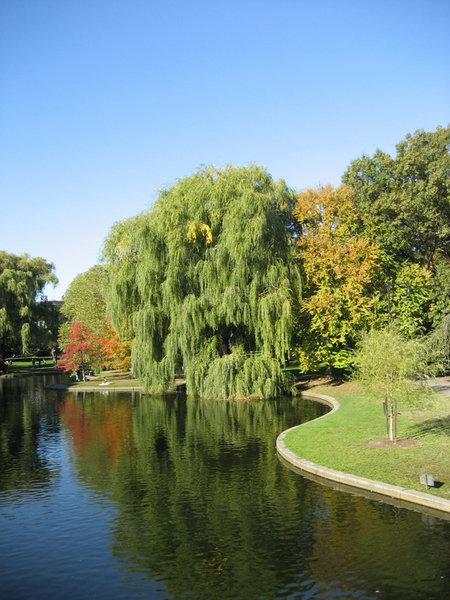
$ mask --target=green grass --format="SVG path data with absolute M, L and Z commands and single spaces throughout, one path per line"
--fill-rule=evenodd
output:
M 7 367 L 7 372 L 10 373 L 19 373 L 19 372 L 36 370 L 53 368 L 53 360 L 51 356 L 45 357 L 40 357 L 41 361 L 41 365 L 39 368 L 39 361 L 40 360 L 36 359 L 34 369 L 32 369 L 32 363 L 31 359 L 15 360 L 11 365 Z M 44 358 L 46 362 L 46 366 L 42 365 L 42 361 Z
M 87 382 L 80 382 L 70 381 L 70 387 L 98 387 L 105 377 L 111 382 L 109 386 L 101 386 L 100 389 L 123 388 L 135 388 L 142 387 L 142 381 L 135 379 L 131 379 L 128 374 L 118 371 L 111 370 L 109 371 L 103 371 L 95 377 L 91 377 Z M 12 374 L 23 374 L 38 373 L 45 370 L 53 369 L 53 363 L 51 355 L 50 357 L 44 357 L 47 365 L 39 367 L 36 360 L 34 369 L 32 366 L 32 361 L 27 359 L 14 361 L 12 365 L 8 367 L 7 373 Z M 63 373 L 62 370 L 57 372 Z
M 111 383 L 107 386 L 101 386 L 100 390 L 101 389 L 107 390 L 109 389 L 126 388 L 138 388 L 142 387 L 142 382 L 137 379 L 132 379 L 128 377 L 123 379 L 118 378 L 114 379 L 110 377 L 107 378 Z M 102 383 L 103 379 L 103 375 L 95 378 L 91 378 L 85 382 L 71 382 L 69 387 L 75 387 L 80 388 L 87 387 L 89 388 L 94 387 L 98 387 Z
M 138 379 L 134 379 L 130 377 L 130 373 L 117 370 L 110 370 L 106 371 L 102 371 L 94 376 L 87 376 L 87 381 L 83 382 L 77 382 L 72 379 L 68 386 L 77 388 L 90 387 L 97 387 L 102 383 L 105 377 L 111 383 L 107 386 L 101 386 L 100 389 L 123 388 L 135 388 L 142 387 L 142 382 Z
M 288 433 L 285 439 L 286 446 L 300 457 L 329 468 L 424 492 L 425 488 L 419 481 L 419 473 L 431 473 L 437 481 L 444 483 L 441 487 L 428 489 L 430 493 L 450 500 L 450 418 L 449 414 L 450 398 L 442 394 L 434 394 L 431 401 L 422 409 L 411 409 L 403 406 L 399 407 L 398 437 L 417 440 L 419 444 L 411 448 L 370 448 L 365 444 L 369 440 L 386 437 L 385 420 L 381 403 L 373 402 L 364 391 L 353 384 L 345 384 L 338 386 L 322 386 L 314 388 L 314 392 L 333 396 L 340 402 L 341 408 L 331 416 L 304 425 Z M 139 379 L 131 379 L 124 373 L 109 371 L 102 373 L 86 382 L 74 382 L 70 385 L 78 388 L 98 386 L 106 376 L 111 384 L 100 389 L 134 388 L 141 387 L 142 383 Z M 9 369 L 9 373 L 39 372 L 39 368 L 31 369 L 32 362 L 24 360 L 13 364 Z M 47 369 L 53 366 L 50 358 L 46 358 L 47 366 L 40 369 Z
M 450 398 L 442 394 L 433 394 L 428 404 L 419 410 L 400 405 L 398 423 L 398 437 L 416 440 L 418 444 L 411 448 L 370 448 L 366 444 L 369 440 L 387 437 L 382 404 L 372 401 L 364 392 L 353 384 L 345 384 L 336 387 L 322 386 L 314 388 L 314 392 L 334 396 L 342 407 L 329 417 L 306 424 L 288 433 L 285 438 L 286 446 L 300 457 L 329 468 L 419 491 L 426 491 L 419 479 L 420 473 L 431 473 L 437 481 L 442 483 L 441 487 L 430 488 L 429 492 L 450 500 L 450 440 L 449 433 L 450 419 L 449 414 Z

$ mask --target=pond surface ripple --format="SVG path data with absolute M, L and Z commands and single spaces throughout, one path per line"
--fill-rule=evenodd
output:
M 306 400 L 286 398 L 268 402 L 227 402 L 192 400 L 179 396 L 153 398 L 122 392 L 74 394 L 44 390 L 49 377 L 0 380 L 0 599 L 129 599 L 133 598 L 215 600 L 296 598 L 425 599 L 442 599 L 450 596 L 450 523 L 434 516 L 335 491 L 291 472 L 276 458 L 275 439 L 282 430 L 321 415 L 327 408 Z

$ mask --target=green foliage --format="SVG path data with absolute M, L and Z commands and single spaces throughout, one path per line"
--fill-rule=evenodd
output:
M 450 314 L 450 258 L 440 257 L 435 266 L 434 276 L 432 280 L 432 287 L 430 295 L 430 301 L 429 318 L 434 328 L 438 327 L 445 317 Z
M 402 333 L 411 338 L 415 335 L 424 333 L 426 323 L 429 319 L 430 296 L 432 289 L 432 275 L 430 271 L 419 265 L 406 262 L 398 268 L 396 276 L 395 283 L 391 286 L 390 293 L 390 316 L 391 320 L 395 321 Z
M 45 349 L 56 348 L 58 341 L 59 329 L 62 318 L 60 310 L 62 304 L 58 301 L 42 301 L 37 304 L 36 309 L 35 316 L 37 320 L 32 327 L 32 351 L 35 352 Z
M 450 372 L 450 313 L 448 313 L 429 335 L 426 340 L 425 344 L 424 359 L 426 363 L 433 366 L 437 373 L 444 374 Z
M 352 191 L 344 185 L 337 189 L 327 186 L 314 190 L 310 189 L 300 194 L 293 213 L 300 224 L 301 234 L 298 239 L 305 283 L 302 304 L 299 315 L 299 340 L 298 353 L 300 368 L 305 371 L 314 370 L 323 363 L 337 369 L 348 369 L 352 359 L 351 351 L 359 332 L 373 322 L 373 307 L 375 300 L 372 282 L 378 271 L 378 250 L 375 245 L 355 235 L 356 215 Z
M 394 324 L 382 330 L 373 330 L 362 336 L 354 353 L 354 359 L 355 379 L 368 388 L 379 401 L 383 399 L 386 403 L 386 414 L 390 439 L 395 441 L 397 432 L 397 402 L 419 403 L 430 394 L 430 389 L 426 386 L 420 384 L 431 370 L 432 366 L 426 358 L 424 342 L 405 338 Z
M 54 268 L 53 264 L 47 262 L 42 258 L 32 258 L 26 254 L 19 256 L 0 251 L 0 354 L 28 352 L 32 341 L 33 332 L 37 327 L 36 323 L 39 311 L 36 299 L 47 283 L 52 283 L 56 286 L 57 280 L 53 272 Z
M 105 244 L 104 255 L 107 261 L 110 281 L 107 303 L 115 329 L 131 327 L 135 337 L 132 353 L 132 367 L 135 374 L 144 380 L 146 389 L 155 393 L 165 391 L 177 372 L 184 367 L 188 394 L 211 397 L 272 396 L 289 390 L 291 386 L 279 370 L 290 351 L 294 311 L 300 295 L 300 275 L 295 260 L 295 246 L 291 233 L 294 196 L 283 181 L 275 182 L 262 167 L 253 166 L 246 168 L 206 168 L 162 191 L 153 208 L 132 219 L 114 226 Z M 243 373 L 236 382 L 233 377 L 242 367 Z
M 28 354 L 30 349 L 30 337 L 31 339 L 30 330 L 30 322 L 26 322 L 22 324 L 21 332 L 22 346 L 22 353 L 24 354 Z
M 363 335 L 354 353 L 354 362 L 357 379 L 370 387 L 377 386 L 391 393 L 406 381 L 419 375 L 417 372 L 419 352 L 419 342 L 406 339 L 391 325 L 383 330 L 373 330 Z
M 234 349 L 232 353 L 216 357 L 208 357 L 208 352 L 198 354 L 195 358 L 186 378 L 188 388 L 198 390 L 197 395 L 202 396 L 220 398 L 271 398 L 279 396 L 286 392 L 294 392 L 290 388 L 292 382 L 290 376 L 282 371 L 279 363 L 276 359 L 256 353 L 250 354 L 245 352 L 244 348 L 240 347 Z
M 121 368 L 128 369 L 130 362 L 130 351 L 131 345 L 129 328 L 122 328 L 122 341 L 118 337 L 116 332 L 112 327 L 108 317 L 105 297 L 107 290 L 107 282 L 108 274 L 104 265 L 96 265 L 87 271 L 77 276 L 70 285 L 66 293 L 61 311 L 67 320 L 61 325 L 59 332 L 59 347 L 67 354 L 74 328 L 82 326 L 88 330 L 93 341 L 95 340 L 95 364 L 99 367 Z
M 61 312 L 69 323 L 74 322 L 82 322 L 96 333 L 105 322 L 106 306 L 104 296 L 104 290 L 106 282 L 106 272 L 104 266 L 96 265 L 84 273 L 78 275 L 71 283 L 65 294 Z
M 378 149 L 373 157 L 364 156 L 352 162 L 343 177 L 343 182 L 354 190 L 358 221 L 357 233 L 379 245 L 381 271 L 378 282 L 380 296 L 375 308 L 378 327 L 395 320 L 403 333 L 411 336 L 430 331 L 449 311 L 449 272 L 448 265 L 450 249 L 450 159 L 449 154 L 450 128 L 438 127 L 435 132 L 417 131 L 398 144 L 396 157 L 392 158 Z
M 392 256 L 397 263 L 407 259 L 430 268 L 439 253 L 448 256 L 450 251 L 450 205 L 449 201 L 450 183 L 449 175 L 450 165 L 449 150 L 450 128 L 438 127 L 435 132 L 416 131 L 414 135 L 407 134 L 406 139 L 397 145 L 397 154 L 394 159 L 378 150 L 372 158 L 365 155 L 351 163 L 343 178 L 343 182 L 351 187 L 356 193 L 355 201 L 359 211 L 360 224 L 368 237 L 379 245 L 388 256 Z

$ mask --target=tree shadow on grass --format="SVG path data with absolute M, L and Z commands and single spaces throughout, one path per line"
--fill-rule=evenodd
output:
M 450 415 L 442 418 L 431 419 L 423 422 L 412 427 L 408 431 L 408 437 L 419 438 L 429 434 L 437 434 L 450 436 Z
M 321 386 L 338 387 L 343 383 L 343 379 L 338 378 L 334 377 L 316 377 L 312 378 L 306 378 L 295 382 L 295 385 L 298 391 L 306 391 L 311 389 L 315 387 Z

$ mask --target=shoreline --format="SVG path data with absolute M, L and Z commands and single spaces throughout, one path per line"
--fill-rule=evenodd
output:
M 276 448 L 278 456 L 282 463 L 295 472 L 308 477 L 325 485 L 331 485 L 337 489 L 350 493 L 359 491 L 371 494 L 379 500 L 390 501 L 412 506 L 417 505 L 427 509 L 437 511 L 442 518 L 450 519 L 450 501 L 433 495 L 367 478 L 326 467 L 300 457 L 290 450 L 286 445 L 284 440 L 287 433 L 311 422 L 307 422 L 290 428 L 280 433 L 276 441 Z M 67 384 L 51 384 L 46 386 L 47 390 L 64 391 L 79 393 L 88 392 L 143 392 L 143 386 L 103 386 L 99 384 L 94 385 L 78 386 Z M 299 395 L 311 400 L 325 404 L 330 407 L 331 411 L 315 420 L 324 419 L 340 409 L 340 404 L 337 399 L 331 396 L 303 390 Z M 23 373 L 4 373 L 1 377 L 18 375 L 23 376 L 56 374 L 54 369 Z M 448 378 L 444 386 L 433 385 L 437 391 L 449 395 Z
M 95 385 L 77 386 L 61 384 L 51 384 L 47 385 L 45 389 L 50 390 L 64 391 L 75 392 L 103 392 L 111 390 L 114 391 L 123 391 L 144 392 L 142 386 L 125 386 L 103 385 L 99 384 Z
M 377 495 L 379 499 L 388 498 L 393 500 L 422 506 L 426 508 L 436 510 L 442 513 L 442 518 L 450 519 L 450 500 L 421 492 L 347 473 L 322 466 L 300 457 L 293 452 L 286 446 L 284 439 L 287 433 L 313 421 L 309 422 L 292 427 L 282 432 L 277 438 L 276 445 L 278 456 L 290 467 L 292 466 L 294 471 L 311 475 L 319 480 L 323 479 L 336 484 L 370 492 Z M 331 396 L 310 392 L 302 392 L 301 396 L 330 406 L 332 410 L 314 421 L 326 418 L 341 408 L 339 402 Z

